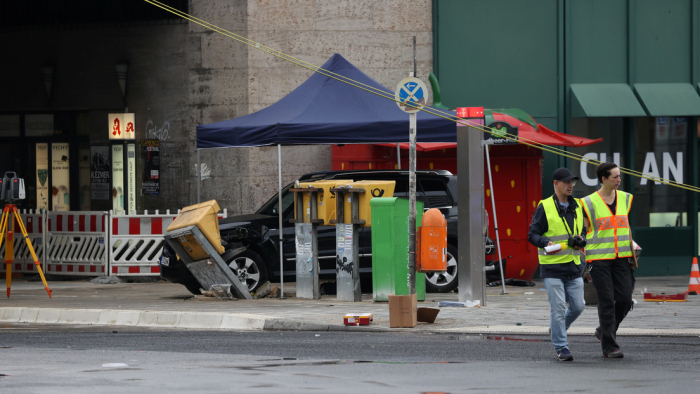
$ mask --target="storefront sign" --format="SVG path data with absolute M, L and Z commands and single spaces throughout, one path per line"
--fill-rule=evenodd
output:
M 128 186 L 127 184 L 128 196 L 128 209 L 132 211 L 136 210 L 136 193 L 135 189 L 136 183 L 136 175 L 135 148 L 135 144 L 127 144 L 127 178 Z
M 675 164 L 670 152 L 662 152 L 662 177 L 665 179 L 671 179 L 668 177 L 672 176 L 673 180 L 679 183 L 683 183 L 683 152 L 675 152 L 676 155 Z M 646 155 L 642 172 L 653 177 L 660 177 L 659 168 L 657 161 L 657 154 L 653 152 L 647 152 Z M 649 180 L 643 177 L 639 185 L 646 185 Z M 655 184 L 661 184 L 661 182 L 655 182 Z
M 69 211 L 70 207 L 69 156 L 69 143 L 51 143 L 51 150 L 52 184 L 51 190 L 53 211 Z
M 113 113 L 108 115 L 109 125 L 109 140 L 131 140 L 135 139 L 135 113 Z
M 584 185 L 589 186 L 598 186 L 599 184 L 596 173 L 596 166 L 588 164 L 582 161 L 580 163 L 580 178 Z M 604 152 L 598 153 L 590 152 L 583 155 L 583 157 L 592 160 L 603 162 L 607 162 L 608 160 L 607 154 Z M 621 167 L 620 152 L 614 152 L 612 162 Z M 590 173 L 593 176 L 589 176 Z
M 54 135 L 54 118 L 53 114 L 33 114 L 29 115 L 25 115 L 25 134 L 27 137 L 48 136 Z
M 112 155 L 112 208 L 115 214 L 123 214 L 125 206 L 124 202 L 124 149 L 123 145 L 112 145 Z
M 159 181 L 159 168 L 160 160 L 159 156 L 160 144 L 160 140 L 154 139 L 156 140 L 140 140 L 142 150 L 141 148 L 142 161 L 144 164 L 142 175 L 142 194 L 153 195 L 159 195 L 160 184 Z
M 48 143 L 36 143 L 36 169 L 37 208 L 39 210 L 44 211 L 49 209 L 49 184 L 48 180 L 49 170 L 49 165 Z
M 675 152 L 675 159 L 673 158 L 672 153 L 666 152 L 657 153 L 653 152 L 646 152 L 642 172 L 652 177 L 660 177 L 682 183 L 684 179 L 684 171 L 683 152 Z M 596 166 L 588 164 L 582 161 L 580 164 L 580 178 L 584 185 L 589 186 L 598 186 L 599 184 L 595 170 Z M 584 155 L 585 158 L 607 162 L 608 158 L 607 153 L 599 153 L 589 152 Z M 614 152 L 612 162 L 621 167 L 620 152 Z M 640 177 L 639 184 L 643 186 L 648 184 L 649 179 Z M 659 155 L 661 159 L 661 171 L 658 163 Z M 662 182 L 654 182 L 658 185 Z
M 91 170 L 90 169 L 91 197 L 92 200 L 110 200 L 110 171 L 109 148 L 108 146 L 92 146 L 90 150 L 91 154 L 90 164 Z
M 508 123 L 499 121 L 500 122 L 494 122 L 486 126 L 487 130 L 491 131 L 493 133 L 484 132 L 484 140 L 489 144 L 499 145 L 512 144 L 517 144 L 518 132 L 518 128 L 512 126 Z M 503 137 L 498 137 L 507 135 L 510 139 Z M 512 139 L 515 139 L 515 141 L 511 140 Z

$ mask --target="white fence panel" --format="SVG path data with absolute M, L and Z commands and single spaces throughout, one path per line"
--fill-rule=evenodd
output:
M 110 275 L 123 276 L 136 276 L 159 275 L 160 271 L 159 262 L 164 241 L 163 237 L 167 228 L 177 216 L 176 214 L 150 214 L 146 211 L 141 216 L 132 211 L 132 215 L 111 215 L 110 224 L 110 236 L 109 240 L 110 248 Z
M 107 220 L 108 214 L 104 212 L 86 212 L 49 212 L 48 217 L 48 233 L 46 267 L 46 273 L 54 275 L 98 276 L 107 274 L 106 266 L 107 262 Z

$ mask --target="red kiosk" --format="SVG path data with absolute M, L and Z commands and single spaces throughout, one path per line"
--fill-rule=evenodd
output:
M 494 192 L 499 222 L 499 234 L 502 256 L 508 259 L 504 277 L 530 281 L 538 266 L 537 251 L 527 240 L 529 223 L 538 203 L 542 198 L 542 150 L 522 144 L 489 145 Z M 488 109 L 484 111 L 486 125 L 495 128 L 505 127 L 510 134 L 517 133 L 519 140 L 549 145 L 577 147 L 591 145 L 603 139 L 594 140 L 556 132 L 536 122 L 525 112 L 519 109 Z M 355 145 L 331 146 L 332 170 L 398 169 L 396 144 L 361 144 Z M 457 174 L 457 156 L 455 143 L 417 143 L 417 169 L 442 169 Z M 485 207 L 493 218 L 493 208 L 491 202 L 491 189 L 485 187 Z M 401 154 L 401 168 L 408 168 L 408 155 Z M 494 220 L 489 220 L 489 233 L 494 238 Z M 408 150 L 408 143 L 399 144 L 401 150 Z M 486 185 L 488 186 L 488 174 L 485 174 Z

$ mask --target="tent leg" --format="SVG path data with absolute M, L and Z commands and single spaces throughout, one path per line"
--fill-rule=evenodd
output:
M 401 158 L 400 143 L 396 143 L 397 153 L 397 169 L 401 170 Z
M 197 154 L 197 167 L 196 171 L 197 179 L 197 203 L 201 202 L 200 194 L 201 184 L 201 166 L 200 153 L 199 149 L 196 150 Z
M 280 299 L 284 299 L 284 281 L 283 277 L 284 273 L 283 268 L 283 256 L 284 258 L 283 249 L 283 220 L 282 181 L 281 158 L 281 146 L 282 145 L 278 144 L 278 200 L 279 228 L 279 249 L 280 271 Z
M 487 162 L 487 166 L 489 179 L 489 186 L 490 190 L 492 207 L 494 219 L 494 226 L 496 237 L 496 242 L 498 253 L 499 264 L 501 276 L 502 288 L 502 294 L 506 294 L 505 284 L 501 252 L 499 236 L 494 193 L 493 185 L 492 180 L 492 175 L 490 163 L 489 145 L 484 145 L 485 150 L 485 154 Z

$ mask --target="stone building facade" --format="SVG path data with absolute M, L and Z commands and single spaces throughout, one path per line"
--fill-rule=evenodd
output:
M 99 19 L 66 23 L 40 23 L 27 16 L 23 23 L 2 27 L 0 44 L 11 57 L 0 64 L 0 75 L 10 76 L 0 97 L 0 146 L 3 169 L 13 168 L 26 179 L 28 195 L 36 194 L 35 144 L 68 142 L 70 146 L 71 189 L 86 190 L 79 172 L 86 152 L 93 146 L 109 144 L 108 112 L 135 112 L 137 146 L 140 139 L 160 139 L 160 195 L 136 195 L 136 210 L 175 209 L 197 202 L 196 151 L 196 126 L 242 116 L 269 106 L 297 87 L 311 75 L 310 71 L 215 32 L 195 22 L 182 20 L 162 11 L 155 17 L 145 20 L 104 21 Z M 432 1 L 370 0 L 231 0 L 219 1 L 189 0 L 178 4 L 188 15 L 320 67 L 333 53 L 339 53 L 378 82 L 391 89 L 413 69 L 412 37 L 416 35 L 418 75 L 426 78 L 432 70 Z M 215 199 L 232 214 L 252 212 L 277 191 L 277 147 L 201 150 L 202 175 L 201 200 Z M 285 185 L 306 172 L 331 170 L 330 146 L 286 146 L 282 148 L 282 176 Z M 53 114 L 53 131 L 36 137 L 27 131 L 27 120 L 38 114 Z M 111 210 L 109 203 L 71 194 L 70 209 Z M 116 63 L 129 65 L 125 100 L 115 70 Z M 41 67 L 51 67 L 50 89 Z M 143 170 L 143 162 L 136 157 L 137 174 Z M 25 202 L 26 208 L 34 208 L 31 197 Z M 137 176 L 136 190 L 141 191 L 141 179 Z M 131 1 L 108 1 L 126 6 Z

